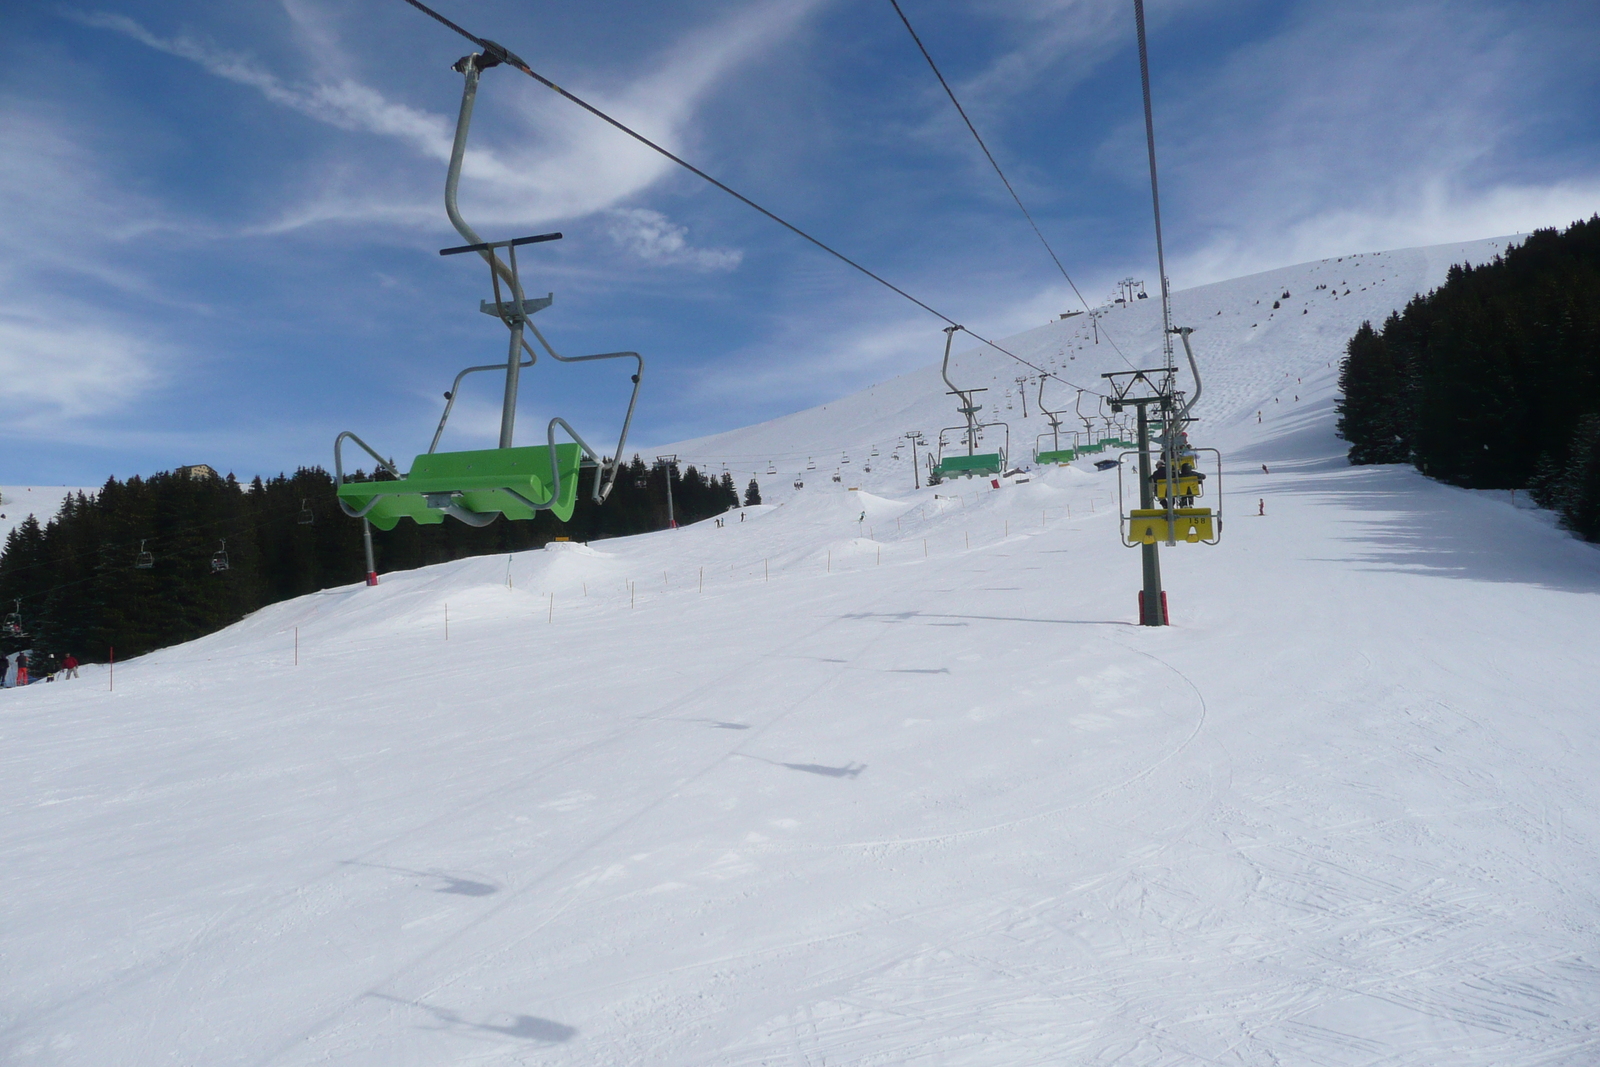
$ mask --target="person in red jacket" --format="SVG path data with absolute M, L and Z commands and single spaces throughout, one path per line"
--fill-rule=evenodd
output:
M 63 674 L 63 679 L 70 678 L 76 678 L 79 676 L 78 671 L 79 664 L 74 655 L 68 652 L 62 662 Z

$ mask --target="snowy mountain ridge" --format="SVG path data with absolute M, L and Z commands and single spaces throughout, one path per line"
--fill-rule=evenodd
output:
M 1335 386 L 1344 344 L 1364 319 L 1377 324 L 1412 298 L 1438 287 L 1452 264 L 1489 262 L 1520 239 L 1512 237 L 1329 258 L 1174 292 L 1173 323 L 1190 326 L 1204 384 L 1198 431 L 1228 445 L 1235 439 L 1227 432 L 1274 403 L 1326 398 Z M 900 446 L 906 432 L 920 431 L 930 443 L 959 419 L 936 362 L 854 394 L 761 424 L 641 451 L 650 455 L 670 453 L 718 474 L 725 466 L 742 486 L 749 475 L 759 478 L 764 496 L 785 500 L 795 475 L 815 481 L 850 472 L 849 484 L 879 489 L 910 485 L 909 450 Z M 1097 324 L 1081 313 L 1000 341 L 1010 351 L 1093 393 L 1107 391 L 1101 373 L 1161 365 L 1159 300 L 1149 299 L 1105 306 Z M 956 348 L 951 377 L 960 387 L 985 387 L 983 418 L 1010 421 L 1012 460 L 1030 462 L 1037 441 L 1051 426 L 1038 409 L 1037 381 L 1028 386 L 1025 405 L 1014 379 L 1036 372 L 992 349 L 969 345 Z M 1051 379 L 1044 390 L 1046 406 L 1064 411 L 1063 434 L 1080 429 L 1073 389 Z M 929 353 L 942 353 L 942 330 L 929 326 Z M 1086 414 L 1097 408 L 1092 394 L 1081 408 Z M 985 447 L 1002 444 L 999 430 Z M 877 450 L 872 472 L 862 469 Z M 1193 388 L 1185 367 L 1181 384 Z M 903 461 L 887 459 L 898 449 Z

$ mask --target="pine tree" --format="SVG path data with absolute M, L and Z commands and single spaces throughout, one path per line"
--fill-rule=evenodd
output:
M 743 502 L 744 506 L 749 507 L 761 504 L 761 495 L 757 480 L 753 475 L 745 491 Z
M 1410 452 L 1404 415 L 1406 383 L 1390 352 L 1384 336 L 1373 329 L 1371 322 L 1364 322 L 1347 345 L 1347 355 L 1341 364 L 1339 384 L 1343 396 L 1336 406 L 1340 418 L 1337 424 L 1337 435 L 1350 443 L 1349 458 L 1352 464 L 1394 463 L 1407 461 Z
M 1561 501 L 1561 510 L 1565 524 L 1580 536 L 1589 541 L 1600 540 L 1600 415 L 1588 414 L 1580 419 L 1573 435 L 1568 469 Z
M 1600 214 L 1563 231 L 1541 230 L 1488 265 L 1452 267 L 1440 289 L 1418 297 L 1376 331 L 1366 322 L 1351 339 L 1340 369 L 1339 433 L 1350 445 L 1351 463 L 1412 462 L 1427 475 L 1473 488 L 1528 488 L 1536 501 L 1561 511 L 1567 524 L 1587 537 L 1600 537 L 1600 527 L 1584 518 L 1597 495 L 1584 488 L 1590 461 L 1586 416 L 1600 415 L 1600 219 Z

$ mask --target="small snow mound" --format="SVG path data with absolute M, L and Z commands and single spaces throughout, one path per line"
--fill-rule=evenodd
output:
M 585 543 L 566 541 L 550 541 L 544 547 L 544 552 L 561 553 L 592 557 L 603 557 L 611 554 L 594 550 Z

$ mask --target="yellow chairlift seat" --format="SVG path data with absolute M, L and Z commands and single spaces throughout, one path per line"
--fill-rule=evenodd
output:
M 1211 508 L 1177 508 L 1172 510 L 1175 536 L 1169 536 L 1167 509 L 1135 509 L 1131 511 L 1129 523 L 1129 539 L 1135 543 L 1155 544 L 1177 539 L 1191 543 L 1215 541 L 1213 513 Z
M 1151 475 L 1151 484 L 1156 495 L 1164 498 L 1169 496 L 1181 499 L 1203 496 L 1203 481 L 1194 470 L 1190 468 L 1179 472 L 1170 479 L 1163 475 Z

